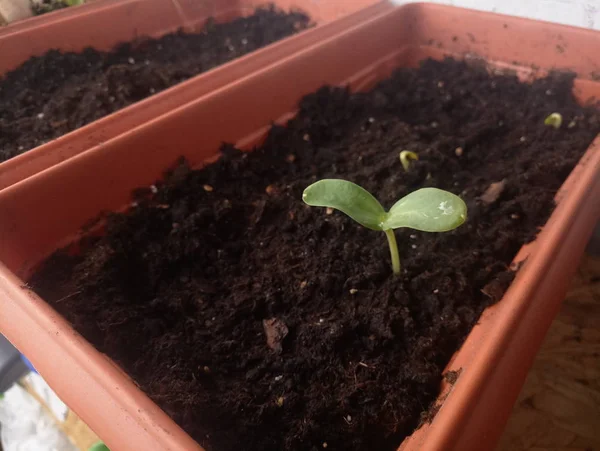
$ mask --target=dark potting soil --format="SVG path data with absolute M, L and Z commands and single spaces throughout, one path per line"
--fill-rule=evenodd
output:
M 198 33 L 188 34 L 181 31 L 167 35 L 159 39 L 142 39 L 137 42 L 120 44 L 112 53 L 102 52 L 89 48 L 80 53 L 65 53 L 53 50 L 40 57 L 33 57 L 0 80 L 0 162 L 22 153 L 187 79 L 309 27 L 310 19 L 301 12 L 284 13 L 272 6 L 257 9 L 253 15 L 222 24 L 209 23 Z
M 342 89 L 324 88 L 302 100 L 299 115 L 284 128 L 274 126 L 264 146 L 248 154 L 225 145 L 221 160 L 196 172 L 181 165 L 156 185 L 159 191 L 137 190 L 137 207 L 108 219 L 106 236 L 88 240 L 80 256 L 58 251 L 35 276 L 32 285 L 94 345 L 121 365 L 144 391 L 207 450 L 218 451 L 395 450 L 404 437 L 411 433 L 438 395 L 443 369 L 485 307 L 500 299 L 513 277 L 508 267 L 521 245 L 533 239 L 554 208 L 553 196 L 600 129 L 599 111 L 578 106 L 572 95 L 572 76 L 555 74 L 526 86 L 514 76 L 490 76 L 484 68 L 449 60 L 443 62 L 425 61 L 420 69 L 403 69 L 367 94 L 350 94 Z M 362 228 L 341 213 L 305 206 L 301 199 L 303 188 L 323 177 L 348 179 L 366 187 L 389 208 L 396 199 L 422 186 L 436 186 L 462 195 L 470 209 L 467 223 L 451 233 L 431 234 L 401 229 L 397 233 L 404 271 L 401 277 L 392 277 L 385 234 Z M 421 156 L 408 173 L 404 173 L 397 154 L 407 148 Z M 559 130 L 544 125 L 545 116 L 560 111 L 565 121 Z

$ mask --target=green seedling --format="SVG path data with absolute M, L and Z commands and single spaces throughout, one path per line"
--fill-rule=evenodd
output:
M 402 165 L 405 171 L 408 172 L 410 168 L 411 164 L 411 161 L 417 161 L 419 158 L 418 154 L 414 152 L 406 150 L 404 150 L 400 152 L 399 157 Z
M 435 188 L 424 188 L 413 192 L 397 201 L 387 212 L 378 200 L 366 190 L 358 185 L 345 180 L 331 179 L 323 179 L 306 188 L 303 194 L 303 199 L 306 204 L 313 206 L 334 208 L 344 213 L 366 228 L 373 230 L 386 232 L 391 256 L 393 272 L 399 275 L 401 268 L 400 259 L 394 229 L 404 227 L 427 232 L 445 232 L 455 229 L 465 222 L 467 215 L 467 207 L 463 200 L 451 193 Z
M 547 126 L 551 126 L 555 128 L 555 129 L 559 129 L 561 127 L 563 119 L 561 114 L 559 113 L 552 113 L 544 120 L 544 124 Z

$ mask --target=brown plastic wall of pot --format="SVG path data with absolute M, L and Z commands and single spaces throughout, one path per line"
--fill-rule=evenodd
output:
M 322 25 L 273 44 L 213 69 L 89 124 L 0 164 L 0 190 L 71 157 L 241 77 L 245 76 L 301 49 L 318 42 L 368 18 L 392 9 L 393 5 L 388 1 L 374 0 L 332 1 L 288 0 L 273 0 L 275 4 L 285 10 L 300 9 L 307 12 L 317 25 Z M 40 55 L 53 48 L 69 51 L 80 51 L 89 46 L 102 50 L 109 50 L 117 44 L 145 36 L 158 37 L 181 27 L 190 31 L 197 30 L 210 17 L 225 21 L 252 13 L 256 7 L 266 2 L 251 0 L 101 0 L 79 7 L 62 10 L 8 26 L 0 30 L 0 74 L 12 69 L 32 56 Z
M 582 100 L 600 96 L 600 84 L 592 79 L 599 66 L 600 33 L 587 30 L 432 4 L 409 4 L 368 20 L 191 102 L 122 135 L 1 191 L 0 207 L 0 331 L 27 356 L 62 398 L 102 437 L 113 451 L 137 449 L 185 451 L 200 448 L 133 384 L 129 378 L 71 328 L 67 322 L 23 284 L 34 265 L 58 247 L 77 239 L 83 224 L 103 211 L 126 209 L 132 188 L 150 185 L 183 154 L 195 166 L 215 157 L 222 141 L 236 142 L 246 149 L 262 140 L 273 118 L 281 122 L 293 115 L 299 98 L 325 84 L 347 84 L 354 90 L 368 89 L 398 66 L 414 66 L 421 58 L 451 55 L 472 59 L 476 53 L 487 60 L 491 68 L 514 71 L 527 80 L 555 67 L 571 69 L 578 74 L 574 89 Z M 515 261 L 527 259 L 502 301 L 486 311 L 447 368 L 463 371 L 453 387 L 442 386 L 441 408 L 431 424 L 418 430 L 400 446 L 402 451 L 477 451 L 493 449 L 532 361 L 557 310 L 593 228 L 600 216 L 600 143 L 597 138 L 557 195 L 558 206 L 536 241 L 522 249 Z

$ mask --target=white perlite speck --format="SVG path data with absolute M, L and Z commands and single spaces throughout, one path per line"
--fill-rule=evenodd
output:
M 443 215 L 449 215 L 453 214 L 453 207 L 449 205 L 447 205 L 448 201 L 444 201 L 439 204 L 438 209 L 441 210 Z

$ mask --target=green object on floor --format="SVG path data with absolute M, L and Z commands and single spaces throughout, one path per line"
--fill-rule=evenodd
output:
M 108 447 L 102 442 L 101 441 L 94 444 L 90 447 L 88 451 L 110 451 Z

